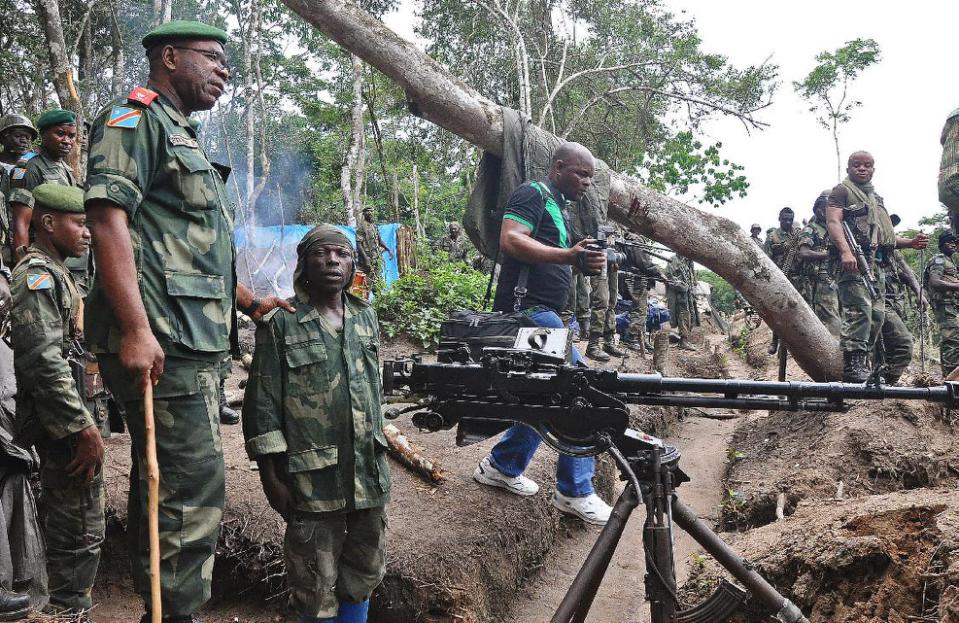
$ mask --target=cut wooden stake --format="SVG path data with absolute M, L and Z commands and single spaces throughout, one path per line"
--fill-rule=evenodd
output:
M 159 528 L 158 521 L 159 475 L 156 446 L 156 436 L 153 397 L 153 387 L 152 382 L 148 377 L 144 397 L 144 422 L 146 453 L 146 462 L 148 485 L 148 524 L 151 603 L 151 623 L 161 623 L 162 613 L 160 574 Z
M 784 511 L 786 499 L 786 495 L 784 492 L 780 492 L 777 497 L 776 510 L 776 520 L 778 521 L 784 519 Z
M 446 476 L 439 464 L 423 456 L 421 449 L 410 442 L 408 438 L 392 424 L 387 424 L 383 430 L 388 442 L 390 454 L 401 463 L 416 473 L 434 484 L 438 484 L 446 480 Z

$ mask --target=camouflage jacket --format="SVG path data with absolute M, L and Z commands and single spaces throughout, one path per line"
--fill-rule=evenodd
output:
M 125 99 L 117 101 L 98 114 L 91 131 L 85 201 L 106 200 L 126 211 L 137 271 L 140 293 L 152 329 L 167 355 L 219 362 L 229 349 L 229 338 L 235 302 L 235 251 L 232 235 L 235 216 L 220 171 L 209 161 L 197 139 L 197 122 L 184 116 L 167 98 L 139 86 Z M 95 282 L 87 302 L 91 321 L 85 332 L 92 351 L 118 353 L 121 334 L 104 289 Z
M 244 400 L 243 427 L 247 452 L 252 459 L 271 454 L 285 454 L 294 507 L 303 512 L 323 512 L 369 508 L 384 505 L 389 499 L 390 481 L 385 453 L 387 444 L 383 431 L 378 353 L 379 335 L 375 312 L 360 299 L 346 293 L 343 331 L 333 332 L 312 306 L 294 297 L 295 314 L 277 310 L 267 315 L 257 328 L 255 353 Z
M 820 281 L 831 281 L 835 279 L 836 263 L 830 238 L 826 226 L 813 220 L 809 222 L 799 234 L 798 243 L 799 248 L 806 247 L 813 251 L 820 252 L 825 251 L 830 252 L 830 257 L 824 260 L 802 260 L 801 274 L 808 278 L 813 278 Z
M 12 296 L 11 331 L 17 386 L 17 415 L 19 435 L 26 443 L 33 443 L 41 434 L 53 439 L 60 439 L 95 424 L 94 419 L 81 396 L 68 357 L 73 341 L 80 339 L 83 301 L 70 273 L 63 264 L 36 246 L 31 246 L 27 254 L 13 271 L 11 289 Z
M 789 233 L 784 232 L 781 228 L 777 227 L 768 229 L 764 245 L 764 251 L 781 270 L 784 264 L 789 247 L 794 238 L 798 233 L 796 229 Z
M 667 283 L 667 291 L 671 290 L 688 294 L 691 299 L 694 294 L 696 281 L 691 262 L 685 258 L 674 255 L 667 265 L 664 275 L 675 283 Z
M 942 280 L 955 282 L 959 281 L 959 275 L 952 258 L 941 253 L 934 256 L 928 264 L 923 280 L 924 285 L 928 285 L 930 276 L 935 275 Z M 946 305 L 955 305 L 959 300 L 959 292 L 948 290 L 943 290 L 927 287 L 930 303 L 935 309 L 939 309 Z
M 64 160 L 57 161 L 50 158 L 45 154 L 39 153 L 28 160 L 20 160 L 11 173 L 9 203 L 20 203 L 32 208 L 34 207 L 34 200 L 31 190 L 42 183 L 54 183 L 69 186 L 78 186 L 77 182 L 72 170 Z
M 464 234 L 460 234 L 455 240 L 447 235 L 440 241 L 440 248 L 448 253 L 450 260 L 456 262 L 469 263 L 470 247 L 469 242 Z
M 382 255 L 379 232 L 377 225 L 366 220 L 365 217 L 361 217 L 358 222 L 356 228 L 356 238 L 359 263 L 363 269 L 368 271 L 379 266 Z

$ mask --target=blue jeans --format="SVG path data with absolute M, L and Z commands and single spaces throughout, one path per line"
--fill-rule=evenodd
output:
M 501 439 L 491 450 L 490 459 L 493 467 L 509 477 L 516 477 L 522 474 L 528 466 L 541 442 L 539 434 L 532 428 L 523 424 L 516 424 L 505 432 Z M 592 480 L 595 466 L 594 457 L 578 458 L 560 454 L 557 463 L 557 490 L 563 495 L 570 497 L 585 497 L 593 494 Z M 539 309 L 529 314 L 530 318 L 539 326 L 549 328 L 560 328 L 564 326 L 561 319 L 553 310 Z M 571 359 L 575 365 L 583 360 L 577 349 L 573 345 Z

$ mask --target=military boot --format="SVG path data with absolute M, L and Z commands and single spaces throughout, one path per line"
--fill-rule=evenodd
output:
M 228 405 L 225 394 L 225 380 L 220 380 L 219 405 L 219 416 L 221 424 L 228 425 L 237 425 L 240 421 L 240 414 Z
M 768 354 L 773 355 L 777 354 L 779 347 L 779 339 L 777 335 L 773 334 L 772 340 L 768 349 Z
M 580 328 L 578 336 L 576 338 L 577 341 L 587 341 L 589 338 L 589 319 L 579 319 L 578 322 Z
M 601 342 L 603 336 L 596 334 L 589 336 L 589 339 L 585 355 L 594 360 L 601 362 L 607 362 L 610 360 L 610 356 L 604 351 Z
M 646 351 L 644 341 L 641 337 L 636 337 L 631 333 L 627 333 L 620 342 L 626 349 L 643 354 L 644 355 Z
M 849 383 L 863 383 L 868 379 L 870 372 L 867 361 L 867 354 L 862 351 L 843 351 L 843 381 Z
M 615 343 L 612 335 L 604 336 L 603 350 L 608 354 L 615 357 L 622 357 L 626 356 L 626 352 L 618 348 Z
M 698 351 L 699 349 L 689 343 L 688 339 L 685 337 L 681 337 L 678 344 L 678 348 L 683 350 L 692 351 Z
M 18 620 L 26 617 L 31 612 L 31 606 L 29 594 L 10 591 L 0 588 L 0 620 L 5 621 L 9 621 Z

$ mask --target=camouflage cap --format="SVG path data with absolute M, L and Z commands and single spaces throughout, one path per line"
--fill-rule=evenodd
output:
M 37 124 L 38 130 L 42 132 L 51 126 L 63 124 L 76 124 L 76 115 L 73 111 L 61 109 L 53 109 L 45 112 L 39 117 Z
M 0 134 L 9 129 L 20 127 L 26 129 L 31 132 L 33 138 L 36 139 L 39 133 L 37 129 L 28 117 L 13 113 L 9 113 L 0 118 Z
M 142 44 L 145 49 L 149 49 L 155 46 L 178 40 L 213 40 L 218 42 L 225 46 L 229 38 L 226 32 L 216 27 L 196 21 L 182 20 L 175 20 L 158 26 L 146 34 L 142 40 Z
M 32 191 L 33 197 L 37 206 L 55 211 L 69 213 L 85 213 L 84 204 L 84 194 L 81 188 L 63 185 L 56 183 L 46 183 L 36 186 Z
M 345 247 L 354 252 L 354 245 L 348 236 L 338 227 L 328 224 L 321 224 L 308 231 L 297 245 L 297 262 L 293 277 L 294 292 L 302 301 L 308 301 L 309 297 L 303 279 L 305 268 L 305 261 L 310 252 L 317 247 L 324 245 L 333 245 Z M 351 285 L 356 271 L 355 260 L 352 273 L 348 277 L 345 283 L 347 288 Z

